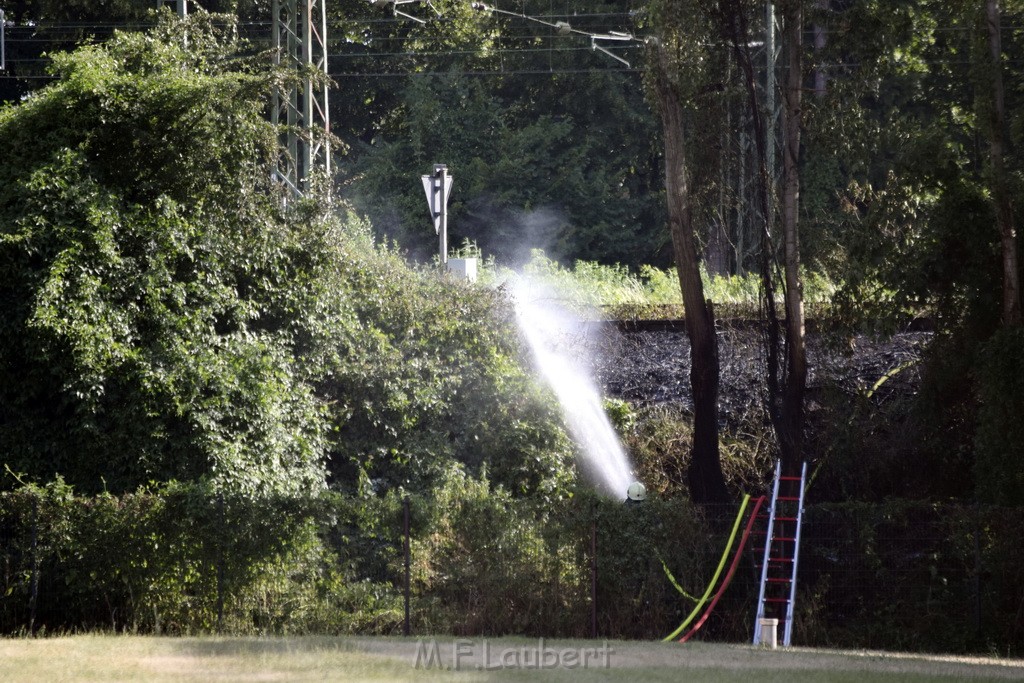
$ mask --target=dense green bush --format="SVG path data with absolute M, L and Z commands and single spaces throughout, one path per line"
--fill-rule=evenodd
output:
M 537 492 L 556 496 L 572 479 L 572 447 L 564 431 L 553 397 L 538 384 L 526 368 L 512 305 L 503 291 L 438 276 L 436 269 L 411 269 L 399 254 L 372 241 L 368 234 L 354 235 L 342 226 L 334 226 L 311 252 L 325 255 L 322 269 L 315 271 L 308 284 L 335 322 L 322 327 L 305 364 L 319 395 L 327 403 L 332 432 L 328 463 L 335 485 L 350 491 L 361 489 L 378 493 L 399 488 L 413 492 L 428 492 L 452 463 L 457 462 L 478 473 L 485 464 L 492 480 L 517 495 Z
M 429 503 L 420 518 L 414 548 L 418 632 L 448 632 L 463 635 L 485 634 L 570 633 L 584 623 L 587 589 L 585 558 L 578 537 L 551 518 L 551 511 L 564 509 L 562 501 L 545 510 L 544 500 L 515 500 L 506 489 L 491 485 L 485 475 L 477 480 L 458 468 L 452 468 Z
M 0 451 L 10 468 L 46 482 L 58 474 L 83 491 L 126 491 L 151 481 L 208 479 L 236 492 L 307 491 L 323 485 L 324 428 L 320 401 L 300 378 L 290 346 L 286 322 L 273 305 L 297 280 L 301 226 L 279 215 L 280 198 L 268 173 L 277 152 L 276 130 L 262 118 L 266 95 L 277 78 L 256 60 L 238 58 L 237 33 L 200 13 L 189 23 L 187 50 L 182 34 L 161 26 L 153 34 L 121 33 L 108 43 L 53 56 L 54 82 L 20 103 L 0 108 L 0 135 L 6 147 L 0 170 Z M 309 312 L 291 310 L 291 320 Z
M 10 469 L 40 483 L 59 476 L 80 492 L 126 492 L 157 481 L 209 482 L 229 494 L 309 496 L 327 483 L 350 492 L 427 491 L 450 463 L 459 461 L 475 472 L 487 463 L 491 477 L 514 493 L 555 495 L 572 480 L 571 448 L 552 402 L 523 367 L 509 303 L 502 293 L 441 277 L 435 269 L 410 267 L 400 254 L 371 240 L 369 227 L 339 206 L 311 197 L 286 203 L 271 179 L 277 151 L 277 131 L 263 118 L 266 96 L 286 76 L 250 53 L 230 24 L 199 11 L 185 23 L 164 22 L 150 34 L 118 34 L 108 43 L 54 56 L 55 81 L 20 104 L 0 108 L 0 131 L 6 154 L 0 173 L 0 455 Z
M 26 486 L 0 495 L 0 530 L 4 571 L 0 603 L 0 629 L 8 633 L 21 631 L 52 632 L 87 629 L 165 633 L 191 633 L 224 630 L 237 633 L 292 632 L 389 632 L 401 619 L 394 576 L 366 571 L 368 559 L 381 548 L 373 548 L 374 527 L 366 519 L 386 519 L 391 535 L 384 545 L 393 553 L 397 518 L 376 500 L 358 501 L 326 493 L 316 498 L 279 496 L 241 497 L 218 493 L 207 487 L 175 484 L 121 495 L 77 496 L 62 482 L 43 487 Z
M 401 497 L 393 492 L 378 498 L 324 493 L 316 497 L 231 497 L 201 486 L 178 484 L 121 495 L 77 496 L 60 481 L 46 487 L 24 486 L 0 495 L 0 557 L 5 568 L 0 587 L 0 632 L 61 632 L 84 629 L 177 633 L 224 631 L 239 633 L 327 632 L 396 633 L 402 624 L 401 591 L 404 576 Z M 519 498 L 456 465 L 448 470 L 435 493 L 411 497 L 413 626 L 420 633 L 569 635 L 586 636 L 590 631 L 592 541 L 597 545 L 599 628 L 603 634 L 654 638 L 673 628 L 688 604 L 666 577 L 662 563 L 691 594 L 702 590 L 716 558 L 722 531 L 683 499 L 656 501 L 637 509 L 582 491 L 567 499 Z
M 694 605 L 692 598 L 677 591 L 673 579 L 689 594 L 701 594 L 713 573 L 728 534 L 728 525 L 736 509 L 717 510 L 712 517 L 683 498 L 655 498 L 634 508 L 583 489 L 560 501 L 517 500 L 485 478 L 475 479 L 455 469 L 420 518 L 413 546 L 416 631 L 479 635 L 521 634 L 540 636 L 585 637 L 591 635 L 592 568 L 596 567 L 597 623 L 599 634 L 627 638 L 660 638 L 673 630 Z
M 121 495 L 77 496 L 64 484 L 25 486 L 0 494 L 0 633 L 59 632 L 88 629 L 173 633 L 400 633 L 403 619 L 403 497 L 397 493 L 366 497 L 325 493 L 315 497 L 230 497 L 200 486 L 173 485 Z M 412 626 L 416 634 L 589 636 L 594 604 L 600 636 L 651 639 L 669 634 L 688 614 L 711 579 L 725 545 L 737 509 L 699 509 L 683 498 L 653 497 L 641 506 L 629 506 L 582 489 L 560 500 L 518 497 L 454 464 L 433 493 L 410 496 Z M 794 641 L 798 645 L 1019 654 L 1024 557 L 1018 538 L 1022 509 L 891 501 L 881 504 L 809 505 L 802 542 Z M 728 591 L 700 633 L 701 638 L 743 641 L 751 634 L 758 581 L 750 560 L 762 550 L 752 541 Z M 591 600 L 592 569 L 596 569 L 596 604 Z

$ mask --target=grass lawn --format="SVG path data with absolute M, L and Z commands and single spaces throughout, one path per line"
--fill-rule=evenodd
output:
M 701 681 L 749 683 L 819 681 L 859 682 L 884 681 L 945 681 L 1024 680 L 1024 661 L 961 657 L 796 649 L 767 651 L 739 645 L 689 643 L 685 645 L 630 641 L 543 641 L 517 638 L 487 639 L 424 639 L 337 637 L 192 637 L 188 638 L 86 635 L 66 637 L 0 640 L 0 681 L 302 681 L 325 680 L 354 681 Z M 549 668 L 537 668 L 538 658 Z

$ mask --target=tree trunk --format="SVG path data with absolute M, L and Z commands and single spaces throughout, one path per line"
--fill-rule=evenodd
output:
M 821 61 L 827 42 L 827 28 L 821 20 L 815 22 L 813 29 L 814 41 L 813 39 L 814 50 L 817 57 L 817 63 L 814 72 L 814 94 L 816 98 L 820 99 L 825 96 L 827 87 L 828 76 L 822 65 Z M 830 9 L 829 4 L 829 0 L 817 0 L 816 5 L 819 12 L 823 15 Z
M 721 0 L 719 4 L 719 19 L 725 33 L 724 38 L 730 45 L 743 72 L 748 105 L 754 136 L 757 170 L 757 203 L 763 219 L 759 263 L 759 273 L 762 290 L 763 341 L 765 352 L 768 414 L 777 435 L 782 433 L 781 392 L 779 382 L 779 347 L 780 327 L 776 306 L 776 289 L 773 271 L 775 264 L 774 253 L 772 191 L 773 178 L 769 166 L 769 160 L 774 151 L 768 141 L 766 119 L 759 104 L 752 57 L 750 53 L 747 18 L 743 4 L 737 0 Z M 770 88 L 774 80 L 767 79 Z M 770 68 L 774 66 L 773 60 L 769 60 Z
M 1002 311 L 1003 324 L 1007 326 L 1022 325 L 1020 281 L 1017 238 L 1014 223 L 1012 200 L 1007 184 L 1004 160 L 1005 129 L 1004 91 L 1001 64 L 1000 8 L 997 0 L 987 0 L 986 19 L 992 70 L 991 74 L 990 135 L 991 190 L 1001 242 L 1003 274 Z
M 719 458 L 718 421 L 719 360 L 712 304 L 705 300 L 699 269 L 699 259 L 689 197 L 683 108 L 679 92 L 670 79 L 668 61 L 663 48 L 658 48 L 655 84 L 656 94 L 662 119 L 665 150 L 665 182 L 669 225 L 683 300 L 687 332 L 691 347 L 690 379 L 694 403 L 694 432 L 688 480 L 692 499 L 699 504 L 722 503 L 729 501 Z
M 799 165 L 802 95 L 802 0 L 788 0 L 784 6 L 785 36 L 785 49 L 787 56 L 787 69 L 783 117 L 783 162 L 782 221 L 785 244 L 784 250 L 787 372 L 782 406 L 783 422 L 780 444 L 783 468 L 790 472 L 798 468 L 802 458 L 804 414 L 803 404 L 807 372 L 802 284 L 799 271 L 800 262 L 798 220 L 800 182 Z

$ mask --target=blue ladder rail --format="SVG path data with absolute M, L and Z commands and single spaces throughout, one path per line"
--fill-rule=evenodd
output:
M 797 574 L 804 507 L 805 486 L 807 466 L 806 461 L 802 464 L 799 482 L 800 490 L 797 515 L 795 538 L 793 547 L 792 576 L 790 587 L 789 602 L 787 608 L 784 636 L 784 646 L 789 647 L 791 642 L 793 619 L 797 581 Z
M 768 526 L 766 532 L 759 592 L 753 637 L 753 645 L 759 645 L 761 640 L 761 632 L 759 625 L 765 614 L 765 591 L 767 583 L 770 555 L 780 480 L 781 468 L 781 463 L 777 460 L 775 471 L 771 503 L 768 513 Z

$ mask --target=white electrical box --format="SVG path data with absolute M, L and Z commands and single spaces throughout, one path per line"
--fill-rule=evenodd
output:
M 477 278 L 477 258 L 449 258 L 447 262 L 448 270 L 454 277 L 472 282 L 476 282 Z

